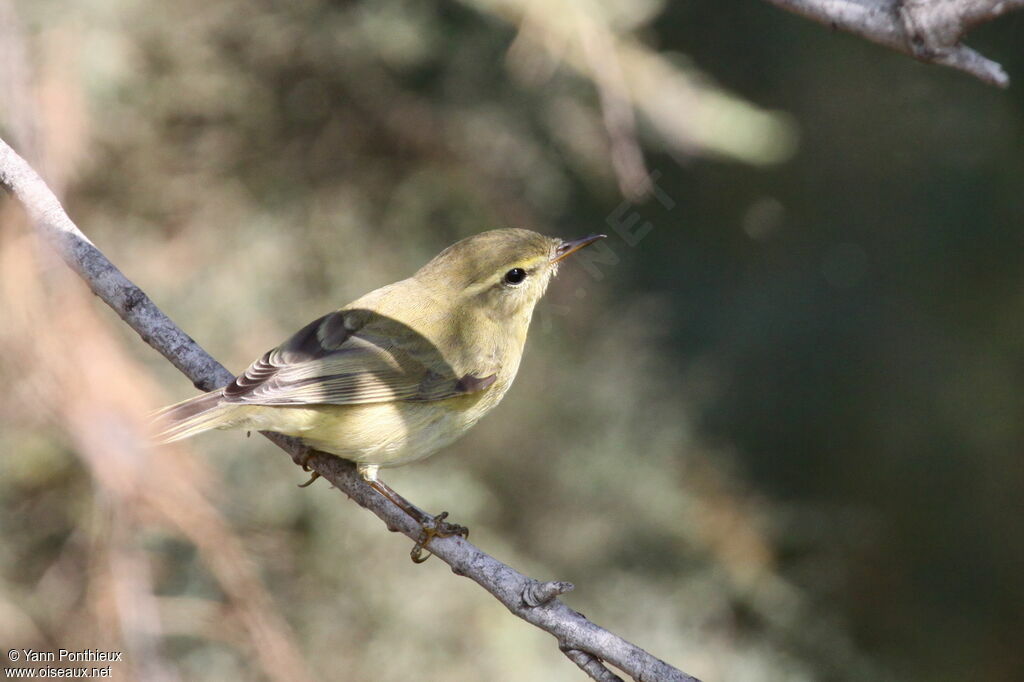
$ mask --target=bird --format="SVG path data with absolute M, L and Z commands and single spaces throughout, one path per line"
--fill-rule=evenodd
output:
M 498 405 L 511 386 L 519 368 L 533 312 L 565 258 L 604 237 L 601 233 L 566 241 L 529 230 L 511 228 L 481 232 L 450 245 L 408 278 L 375 290 L 311 322 L 250 365 L 228 385 L 162 409 L 156 415 L 159 442 L 173 442 L 214 429 L 271 431 L 301 439 L 308 447 L 351 460 L 364 480 L 421 524 L 425 532 L 412 553 L 415 562 L 432 537 L 469 533 L 464 527 L 444 522 L 447 512 L 432 518 L 379 480 L 379 470 L 422 460 L 455 441 Z

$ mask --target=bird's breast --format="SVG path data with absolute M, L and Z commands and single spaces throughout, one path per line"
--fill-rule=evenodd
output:
M 314 405 L 297 408 L 262 408 L 276 413 L 273 419 L 277 430 L 302 438 L 314 448 L 329 452 L 358 463 L 374 464 L 383 467 L 395 467 L 425 458 L 456 441 L 500 402 L 511 381 L 498 381 L 480 393 L 431 402 L 404 401 L 348 406 Z M 286 414 L 288 427 L 282 428 Z

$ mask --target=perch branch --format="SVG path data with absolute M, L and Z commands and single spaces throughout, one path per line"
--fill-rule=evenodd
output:
M 229 383 L 234 377 L 179 328 L 76 227 L 41 177 L 4 142 L 0 139 L 0 184 L 13 193 L 24 207 L 38 232 L 86 282 L 89 287 L 153 348 L 158 351 L 202 390 L 211 390 Z M 698 682 L 693 678 L 611 632 L 594 624 L 556 598 L 573 587 L 570 583 L 535 581 L 488 555 L 459 536 L 432 539 L 429 551 L 449 565 L 455 574 L 468 577 L 480 585 L 517 616 L 554 636 L 564 654 L 595 680 L 619 680 L 602 662 L 612 663 L 638 681 L 650 682 Z M 356 473 L 353 464 L 327 453 L 313 452 L 307 464 L 349 497 L 381 518 L 389 529 L 417 539 L 421 528 L 398 508 L 371 489 Z M 306 450 L 299 442 L 275 433 L 263 434 L 297 459 Z
M 1024 0 L 766 0 L 776 6 L 912 56 L 921 61 L 951 67 L 968 73 L 987 83 L 1006 88 L 1010 82 L 1001 65 L 960 42 L 965 34 L 976 25 L 994 20 L 1006 12 L 1024 7 Z

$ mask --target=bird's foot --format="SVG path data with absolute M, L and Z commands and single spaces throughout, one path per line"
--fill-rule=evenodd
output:
M 414 563 L 422 563 L 432 555 L 427 548 L 432 539 L 436 537 L 448 537 L 455 536 L 468 537 L 469 529 L 463 526 L 447 522 L 448 512 L 443 512 L 433 517 L 407 500 L 382 481 L 375 478 L 368 478 L 367 483 L 382 496 L 400 509 L 421 526 L 421 532 L 410 554 Z
M 447 522 L 448 512 L 444 511 L 429 520 L 421 520 L 421 534 L 410 553 L 410 557 L 414 563 L 423 563 L 432 555 L 427 548 L 431 540 L 435 537 L 446 537 L 459 536 L 467 539 L 470 530 L 464 526 Z M 424 557 L 423 551 L 427 552 Z
M 292 454 L 293 462 L 301 467 L 305 471 L 310 471 L 310 467 L 308 465 L 309 461 L 314 453 L 313 449 L 305 445 L 300 444 Z

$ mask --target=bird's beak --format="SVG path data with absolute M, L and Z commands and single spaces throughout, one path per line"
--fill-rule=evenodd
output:
M 595 242 L 600 239 L 606 238 L 605 234 L 595 234 L 573 240 L 563 241 L 555 248 L 554 254 L 550 261 L 552 264 L 557 263 L 579 250 Z

